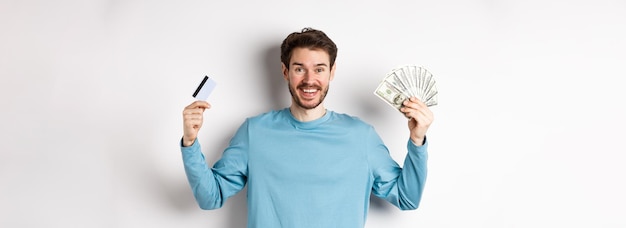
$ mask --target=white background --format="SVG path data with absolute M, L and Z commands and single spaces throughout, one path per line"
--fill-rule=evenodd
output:
M 432 108 L 437 118 L 429 131 L 430 151 L 429 176 L 421 207 L 415 211 L 402 211 L 374 199 L 366 227 L 626 227 L 626 201 L 624 139 L 626 126 L 624 105 L 626 66 L 626 2 L 618 0 L 554 1 L 459 1 L 317 1 L 196 1 L 96 0 L 32 1 L 0 0 L 0 140 L 0 227 L 244 227 L 246 222 L 245 193 L 231 198 L 221 210 L 203 211 L 196 206 L 185 178 L 178 144 L 182 133 L 182 108 L 193 101 L 190 95 L 206 73 L 219 83 L 209 100 L 214 107 L 206 113 L 200 140 L 212 165 L 245 117 L 288 106 L 290 97 L 280 74 L 279 44 L 287 34 L 308 26 L 324 30 L 339 46 L 336 75 L 326 101 L 327 109 L 352 114 L 374 125 L 398 162 L 402 163 L 408 132 L 403 116 L 372 94 L 385 73 L 402 64 L 423 65 L 435 75 L 439 91 L 439 105 Z

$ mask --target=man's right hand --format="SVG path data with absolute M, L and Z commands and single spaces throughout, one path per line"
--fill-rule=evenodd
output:
M 183 125 L 184 133 L 182 143 L 185 148 L 192 145 L 196 139 L 203 122 L 203 113 L 205 110 L 210 108 L 210 103 L 203 101 L 196 101 L 186 107 L 183 112 Z

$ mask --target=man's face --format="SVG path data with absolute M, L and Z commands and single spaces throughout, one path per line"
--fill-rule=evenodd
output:
M 307 109 L 313 109 L 319 106 L 323 101 L 328 91 L 329 86 L 329 82 L 333 79 L 335 66 L 330 67 L 330 59 L 328 53 L 320 49 L 313 50 L 306 48 L 294 48 L 292 52 L 289 69 L 283 64 L 282 69 L 284 77 L 288 82 L 289 90 L 295 103 L 302 108 Z

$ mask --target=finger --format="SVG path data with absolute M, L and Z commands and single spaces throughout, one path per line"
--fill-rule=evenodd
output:
M 424 104 L 420 104 L 416 102 L 407 102 L 406 101 L 407 105 L 403 106 L 400 111 L 404 113 L 407 117 L 415 116 L 416 114 L 420 113 L 426 116 L 428 116 L 432 115 L 432 113 L 428 107 Z
M 184 121 L 184 125 L 187 126 L 189 126 L 202 125 L 203 121 L 203 119 L 201 118 L 186 118 Z
M 411 104 L 409 101 L 409 104 L 405 106 L 404 106 L 399 110 L 402 112 L 406 115 L 408 116 L 412 115 L 411 113 L 423 112 L 427 112 L 428 110 L 414 103 Z
M 197 119 L 201 120 L 203 118 L 203 114 L 201 113 L 188 113 L 190 114 L 184 113 L 183 116 L 183 120 L 185 121 Z
M 432 111 L 430 109 L 427 105 L 416 98 L 410 98 L 412 99 L 404 102 L 404 107 L 408 109 L 406 109 L 407 112 L 412 111 L 409 109 L 417 110 L 427 115 L 432 115 Z
M 203 114 L 203 113 L 206 109 L 210 108 L 210 104 L 206 102 L 202 101 L 197 101 L 187 106 L 183 111 L 183 115 L 192 114 Z
M 192 109 L 187 109 L 183 110 L 183 115 L 201 115 L 203 114 L 205 109 L 199 108 L 196 108 Z
M 185 109 L 194 109 L 198 108 L 205 109 L 209 109 L 211 107 L 209 103 L 205 101 L 197 100 L 199 101 L 196 101 L 187 106 Z
M 427 105 L 419 99 L 415 97 L 412 97 L 408 99 L 408 105 L 415 108 L 422 107 L 427 107 Z
M 419 111 L 412 109 L 414 110 L 407 111 L 405 114 L 406 117 L 410 119 L 414 119 L 419 122 L 420 121 L 420 117 L 421 115 Z
M 197 126 L 202 124 L 202 121 L 200 120 L 190 120 L 185 122 L 185 126 L 190 127 L 192 127 Z
M 410 99 L 406 99 L 402 104 L 402 107 L 407 108 L 416 109 L 420 107 L 418 103 L 414 101 L 418 100 L 417 99 L 413 100 L 411 100 L 415 98 L 408 98 Z
M 415 119 L 416 120 L 418 125 L 423 126 L 429 126 L 432 124 L 433 120 L 432 116 L 428 115 L 427 113 L 419 112 L 413 112 L 415 113 L 411 113 L 411 118 Z

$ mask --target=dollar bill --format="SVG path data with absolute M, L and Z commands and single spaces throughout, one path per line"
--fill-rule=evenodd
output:
M 375 91 L 375 95 L 376 95 L 388 104 L 398 110 L 402 107 L 402 103 L 407 99 L 409 98 L 408 96 L 403 93 L 397 88 L 387 80 L 382 81 L 379 85 Z
M 412 65 L 396 68 L 386 75 L 377 88 L 374 93 L 380 98 L 388 104 L 398 110 L 402 107 L 402 103 L 407 99 L 411 97 L 415 97 L 423 102 L 428 106 L 438 105 L 438 93 L 435 81 L 433 76 L 429 71 L 422 67 Z

